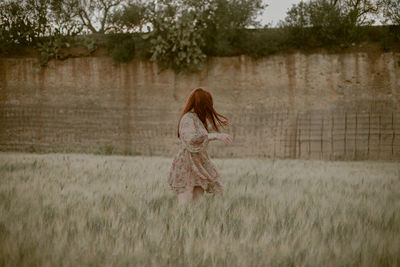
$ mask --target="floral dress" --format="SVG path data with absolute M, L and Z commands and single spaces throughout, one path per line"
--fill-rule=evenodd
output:
M 213 163 L 210 159 L 206 150 L 209 140 L 215 140 L 218 133 L 208 133 L 208 132 L 201 121 L 196 114 L 192 112 L 187 112 L 182 118 L 179 126 L 179 130 L 181 143 L 181 148 L 173 160 L 168 179 L 168 182 L 172 190 L 177 193 L 182 193 L 188 190 L 193 190 L 193 187 L 198 186 L 202 187 L 207 193 L 218 193 L 223 191 L 223 187 L 219 180 L 221 176 Z

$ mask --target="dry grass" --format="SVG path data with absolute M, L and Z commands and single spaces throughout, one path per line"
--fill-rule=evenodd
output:
M 255 159 L 219 159 L 213 160 L 222 173 L 225 190 L 221 195 L 209 195 L 197 206 L 182 208 L 176 206 L 177 198 L 168 187 L 166 179 L 172 159 L 156 157 L 131 157 L 60 154 L 45 155 L 0 153 L 0 266 L 28 265 L 49 266 L 105 265 L 110 266 L 299 266 L 400 266 L 400 164 L 391 162 L 337 162 Z

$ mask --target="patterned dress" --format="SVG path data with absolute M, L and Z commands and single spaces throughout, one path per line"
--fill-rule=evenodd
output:
M 179 126 L 179 130 L 181 143 L 181 148 L 173 160 L 168 179 L 168 182 L 172 190 L 177 193 L 182 193 L 187 190 L 193 190 L 193 186 L 199 186 L 209 193 L 219 193 L 223 191 L 223 187 L 219 180 L 221 176 L 213 163 L 210 159 L 206 150 L 208 144 L 210 140 L 214 140 L 218 133 L 208 133 L 208 132 L 199 118 L 196 113 L 188 112 L 182 118 Z

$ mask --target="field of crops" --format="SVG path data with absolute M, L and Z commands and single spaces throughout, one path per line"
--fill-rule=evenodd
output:
M 177 198 L 166 183 L 172 158 L 152 157 L 134 157 L 64 154 L 34 154 L 0 153 L 0 266 L 15 266 L 19 265 L 42 266 L 214 266 L 400 266 L 400 164 L 395 162 L 335 162 L 292 160 L 250 159 L 214 159 L 222 175 L 223 193 L 219 195 L 206 194 L 200 203 L 187 207 L 177 206 Z

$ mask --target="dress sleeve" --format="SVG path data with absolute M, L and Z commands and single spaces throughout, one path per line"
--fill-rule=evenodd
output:
M 208 133 L 205 129 L 201 129 L 200 127 L 193 117 L 185 114 L 182 118 L 180 125 L 180 138 L 187 149 L 191 152 L 199 152 L 205 149 L 209 141 L 208 137 Z
M 209 141 L 213 140 L 217 140 L 217 138 L 219 135 L 219 133 L 209 133 L 208 136 Z

